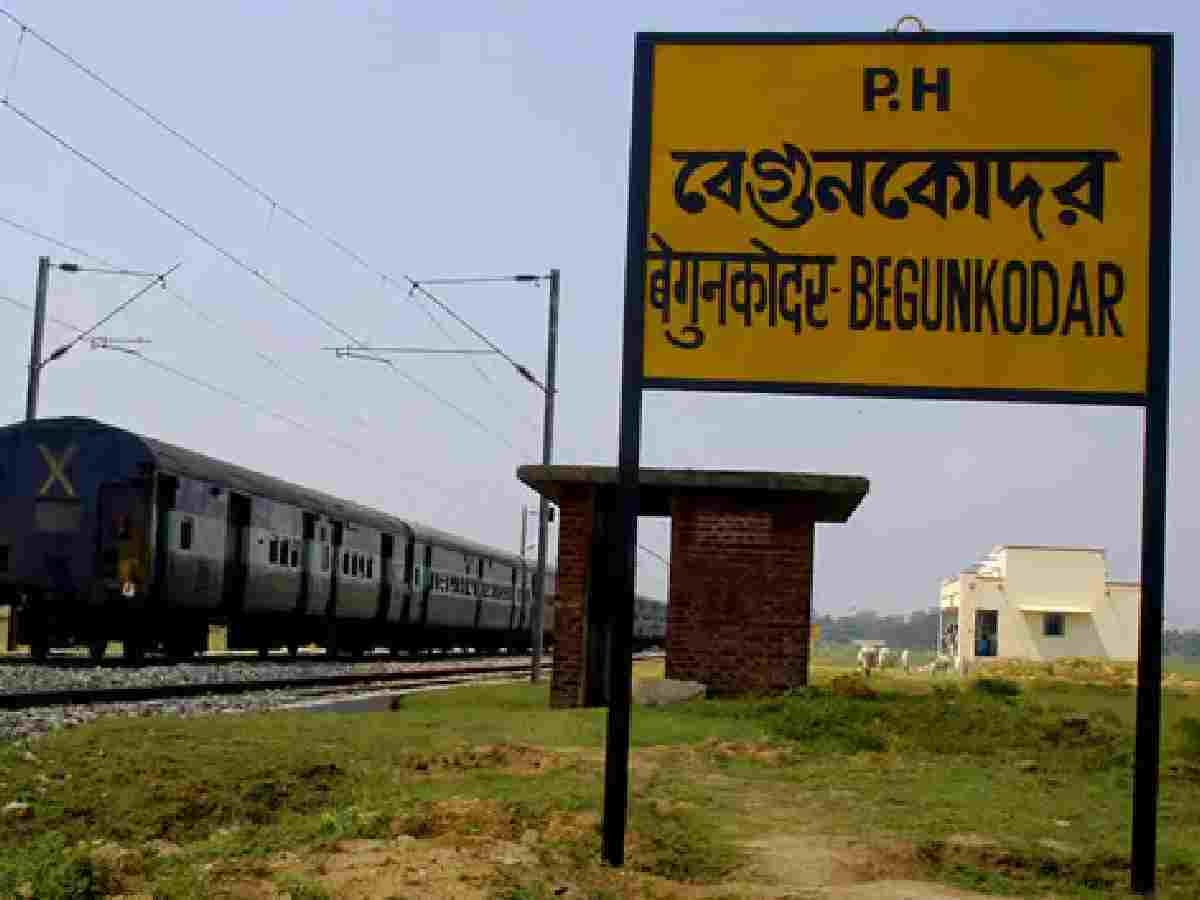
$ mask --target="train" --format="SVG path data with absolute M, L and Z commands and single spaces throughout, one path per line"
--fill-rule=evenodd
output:
M 152 651 L 183 659 L 206 650 L 210 625 L 225 625 L 229 649 L 267 652 L 283 646 L 292 656 L 309 643 L 323 646 L 328 656 L 358 656 L 381 647 L 398 656 L 467 647 L 480 652 L 519 652 L 529 650 L 533 571 L 520 556 L 92 419 L 71 417 L 42 419 L 0 427 L 0 606 L 11 607 L 15 642 L 27 644 L 34 658 L 45 658 L 51 646 L 86 646 L 92 658 L 101 659 L 110 641 L 121 641 L 126 659 L 137 662 Z M 638 595 L 635 607 L 635 647 L 657 645 L 665 639 L 665 603 Z M 549 572 L 543 619 L 545 644 L 552 645 L 557 578 Z

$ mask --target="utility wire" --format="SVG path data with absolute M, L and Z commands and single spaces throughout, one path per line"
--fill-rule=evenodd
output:
M 305 217 L 279 201 L 273 196 L 178 130 L 69 53 L 29 26 L 6 9 L 0 8 L 0 13 L 89 78 L 129 105 L 159 127 L 183 143 L 255 195 L 292 220 L 395 288 L 402 287 L 396 279 L 372 265 L 360 254 L 318 227 Z M 414 292 L 421 294 L 504 359 L 524 378 L 544 392 L 548 389 L 532 372 L 504 351 L 483 333 L 410 276 L 403 275 L 410 298 Z M 255 270 L 259 277 L 266 278 Z
M 658 552 L 640 543 L 639 542 L 638 548 L 647 554 L 653 557 L 665 565 L 669 567 L 670 564 L 668 559 Z
M 68 321 L 49 315 L 46 316 L 47 321 L 66 329 L 82 334 L 84 329 Z M 35 312 L 34 305 L 6 295 L 0 295 L 0 300 L 23 309 L 31 314 Z
M 416 472 L 395 472 L 394 461 L 373 454 L 341 438 L 324 432 L 298 419 L 199 378 L 161 361 L 147 356 L 140 351 L 128 348 L 121 348 L 124 353 L 160 370 L 217 394 L 229 400 L 295 428 L 317 436 L 339 447 L 373 460 L 388 467 L 390 473 L 416 480 L 440 492 L 444 490 L 443 486 L 435 484 Z M 76 332 L 80 341 L 91 329 L 86 329 L 65 320 L 47 316 L 47 320 L 59 326 Z M 0 295 L 0 300 L 34 313 L 33 305 L 5 295 Z
M 335 409 L 344 405 L 344 398 L 335 398 L 320 386 L 291 371 L 273 356 L 257 348 L 252 341 L 248 341 L 243 331 L 232 326 L 204 310 L 172 286 L 166 284 L 166 292 L 185 307 L 188 311 L 214 330 L 230 332 L 247 342 L 248 348 L 256 357 L 295 383 L 313 392 Z M 75 255 L 112 267 L 118 266 L 112 260 L 87 251 L 0 214 L 0 222 Z M 349 412 L 350 416 L 362 427 L 368 427 L 369 423 L 361 413 Z M 26 306 L 32 311 L 32 306 Z
M 74 346 L 125 309 L 150 290 L 153 286 L 164 284 L 167 276 L 175 272 L 183 263 L 179 262 L 166 271 L 152 279 L 148 283 L 90 327 L 81 331 L 79 335 L 50 354 L 42 365 L 60 358 L 70 351 Z
M 68 142 L 7 99 L 0 99 L 0 103 L 32 127 L 93 168 L 213 250 L 258 280 L 279 296 L 303 310 L 331 330 L 359 346 L 366 346 L 357 337 L 275 282 L 259 270 L 141 192 L 107 168 Z M 487 425 L 481 420 L 415 377 L 397 367 L 389 359 L 388 366 L 397 375 L 446 406 L 490 436 L 514 450 L 519 449 L 509 439 Z

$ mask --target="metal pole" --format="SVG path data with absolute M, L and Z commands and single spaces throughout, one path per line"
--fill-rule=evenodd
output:
M 520 579 L 520 600 L 523 620 L 525 611 L 525 592 L 528 581 L 528 576 L 525 557 L 525 550 L 527 539 L 528 506 L 522 506 L 519 553 L 521 566 Z M 529 610 L 529 615 L 532 616 L 532 603 Z
M 1148 895 L 1155 893 L 1161 727 L 1161 695 L 1166 493 L 1168 453 L 1168 406 L 1170 327 L 1171 160 L 1173 80 L 1173 47 L 1169 40 L 1156 48 L 1152 59 L 1153 137 L 1151 201 L 1149 350 L 1147 372 L 1142 504 L 1141 583 L 1131 859 L 1131 888 L 1134 893 Z
M 42 364 L 42 351 L 47 292 L 50 266 L 50 258 L 42 255 L 38 260 L 34 319 L 26 404 L 26 421 L 31 422 L 37 418 L 37 412 Z
M 602 832 L 602 859 L 612 866 L 622 866 L 625 858 L 625 837 L 629 804 L 629 769 L 632 675 L 632 639 L 639 494 L 644 346 L 645 245 L 649 219 L 647 198 L 642 186 L 649 183 L 650 157 L 650 102 L 654 46 L 639 35 L 635 45 L 635 56 L 624 317 L 622 347 L 622 374 L 618 447 L 618 481 L 616 526 L 611 541 L 613 564 L 606 578 L 610 607 L 609 680 Z
M 558 326 L 558 318 L 560 283 L 560 269 L 551 269 L 549 275 L 549 318 L 543 442 L 543 465 L 549 466 L 552 460 Z M 531 682 L 538 683 L 541 677 L 541 659 L 543 648 L 543 626 L 549 502 L 544 494 L 540 498 L 539 513 L 538 552 L 535 590 L 536 594 L 531 619 Z

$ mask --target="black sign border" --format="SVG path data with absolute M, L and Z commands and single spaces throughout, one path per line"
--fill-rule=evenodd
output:
M 644 390 L 682 390 L 1093 405 L 1145 406 L 1145 427 L 1142 506 L 1141 592 L 1130 887 L 1137 893 L 1154 893 L 1156 865 L 1158 779 L 1161 717 L 1161 657 L 1168 433 L 1173 82 L 1174 34 L 1114 32 L 923 32 L 787 34 L 753 33 L 638 33 L 635 43 L 618 462 L 618 515 L 613 542 L 614 558 L 606 579 L 620 601 L 613 609 L 604 801 L 603 858 L 612 865 L 623 864 L 628 798 L 632 630 L 643 395 Z M 1151 172 L 1147 373 L 1145 394 L 1018 389 L 907 387 L 850 384 L 649 379 L 644 374 L 646 238 L 648 223 L 654 49 L 664 44 L 717 45 L 815 45 L 944 44 L 967 45 L 1020 44 L 1137 45 L 1151 50 Z

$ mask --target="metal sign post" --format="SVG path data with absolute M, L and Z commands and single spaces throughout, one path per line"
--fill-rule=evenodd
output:
M 628 797 L 631 653 L 642 391 L 664 389 L 1139 406 L 1146 409 L 1137 741 L 1131 886 L 1140 893 L 1153 891 L 1160 717 L 1169 337 L 1172 36 L 1155 33 L 895 33 L 798 35 L 638 34 L 635 58 L 619 452 L 619 513 L 609 576 L 614 596 L 602 855 L 612 865 L 623 863 Z

